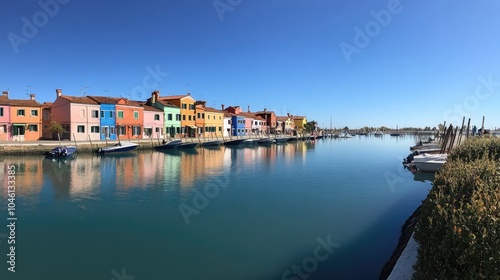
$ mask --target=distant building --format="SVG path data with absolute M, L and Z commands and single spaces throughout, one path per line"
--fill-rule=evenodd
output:
M 100 121 L 100 127 L 99 131 L 101 140 L 107 140 L 105 139 L 115 140 L 117 139 L 116 122 L 116 106 L 117 98 L 113 98 L 100 96 L 90 96 L 88 97 L 97 102 L 100 106 L 100 113 L 99 117 Z
M 0 129 L 0 139 L 19 141 L 29 141 L 38 140 L 42 137 L 41 109 L 42 105 L 35 100 L 35 94 L 30 94 L 30 99 L 26 100 L 20 99 L 9 99 L 9 91 L 3 91 L 0 100 L 0 120 L 1 124 Z

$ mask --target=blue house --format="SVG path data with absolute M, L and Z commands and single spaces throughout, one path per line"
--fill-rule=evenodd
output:
M 234 136 L 244 136 L 245 134 L 245 118 L 244 116 L 234 115 L 231 118 L 231 127 L 232 131 L 231 135 Z
M 100 104 L 100 139 L 103 140 L 109 139 L 110 140 L 117 140 L 116 121 L 116 106 L 115 99 L 106 97 L 96 96 L 87 96 Z

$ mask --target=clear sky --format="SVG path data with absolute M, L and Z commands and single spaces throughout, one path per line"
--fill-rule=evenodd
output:
M 162 95 L 183 94 L 189 90 L 195 99 L 206 100 L 209 106 L 238 105 L 256 111 L 266 107 L 280 114 L 304 115 L 329 128 L 331 119 L 334 127 L 390 126 L 436 126 L 444 121 L 457 123 L 465 113 L 475 124 L 480 125 L 482 115 L 486 116 L 486 127 L 500 127 L 500 16 L 500 1 L 453 1 L 407 0 L 403 1 L 267 0 L 181 0 L 128 1 L 64 0 L 19 1 L 5 0 L 0 3 L 1 38 L 0 43 L 0 88 L 9 91 L 11 98 L 28 98 L 26 92 L 35 93 L 38 101 L 55 101 L 55 88 L 62 88 L 65 94 L 122 96 L 138 100 L 147 98 L 152 90 L 159 89 Z

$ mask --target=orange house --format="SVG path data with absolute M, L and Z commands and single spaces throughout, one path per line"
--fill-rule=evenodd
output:
M 41 109 L 42 105 L 35 100 L 35 94 L 31 94 L 29 100 L 25 100 L 9 99 L 10 109 L 10 120 L 12 127 L 12 140 L 19 141 L 28 141 L 39 140 L 42 135 Z
M 161 100 L 170 102 L 180 108 L 181 120 L 181 133 L 189 137 L 194 137 L 197 131 L 196 123 L 195 104 L 195 99 L 191 97 L 190 92 L 186 95 L 181 95 L 161 97 Z
M 125 98 L 116 98 L 116 122 L 117 134 L 120 140 L 137 139 L 142 139 L 142 134 L 144 118 L 144 107 L 142 107 L 140 102 L 136 101 L 132 101 Z

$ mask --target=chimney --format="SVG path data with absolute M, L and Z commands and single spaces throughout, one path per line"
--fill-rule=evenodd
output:
M 2 94 L 3 96 L 8 98 L 8 96 L 9 92 L 7 91 L 2 91 Z
M 291 118 L 290 117 L 290 113 L 287 113 L 287 117 Z
M 190 95 L 189 91 L 187 95 L 190 96 Z
M 250 113 L 250 105 L 248 105 L 248 113 Z
M 62 95 L 62 89 L 56 89 L 56 98 Z
M 264 108 L 264 112 L 267 112 L 267 108 Z
M 223 104 L 221 104 L 222 111 L 223 110 L 225 109 L 225 105 Z
M 30 100 L 34 101 L 35 99 L 35 94 L 30 94 Z
M 151 100 L 151 104 L 154 105 L 158 99 L 159 97 L 159 91 L 154 91 L 152 94 Z

